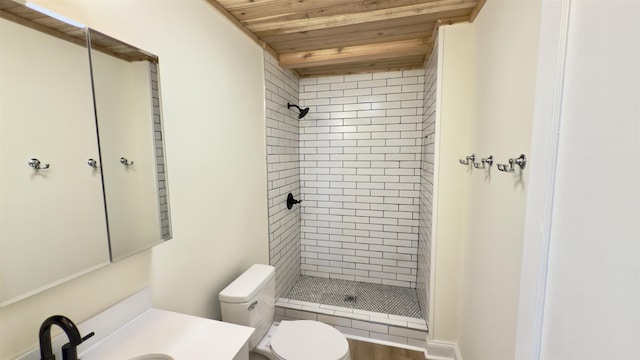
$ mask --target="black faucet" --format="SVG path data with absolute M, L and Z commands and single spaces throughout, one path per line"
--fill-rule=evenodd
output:
M 77 360 L 77 346 L 95 334 L 92 332 L 82 338 L 74 323 L 66 317 L 61 315 L 55 315 L 46 319 L 42 324 L 39 331 L 39 339 L 41 358 L 43 360 L 54 360 L 55 356 L 53 353 L 52 348 L 50 331 L 52 325 L 57 325 L 65 332 L 70 342 L 62 346 L 63 360 Z

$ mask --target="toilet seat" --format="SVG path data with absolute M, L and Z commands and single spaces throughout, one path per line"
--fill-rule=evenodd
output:
M 334 328 L 326 324 L 320 322 L 308 320 L 297 320 L 295 321 L 281 321 L 277 329 L 271 338 L 271 348 L 274 354 L 281 359 L 294 360 L 298 359 L 313 360 L 340 360 L 349 358 L 349 348 L 348 343 L 344 335 Z

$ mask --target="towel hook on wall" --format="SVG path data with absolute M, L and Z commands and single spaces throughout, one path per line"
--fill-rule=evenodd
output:
M 91 158 L 89 160 L 88 158 L 87 164 L 91 167 L 95 169 L 99 169 L 100 167 L 95 159 Z
M 487 165 L 488 164 L 488 168 L 490 168 L 493 164 L 494 160 L 492 155 L 491 155 L 486 158 L 482 158 L 481 161 L 481 163 L 473 162 L 473 166 L 477 169 L 483 169 L 487 168 L 486 164 Z
M 511 172 L 515 172 L 515 168 L 514 165 L 518 165 L 522 171 L 525 168 L 526 164 L 526 157 L 523 153 L 517 158 L 511 158 L 508 160 L 508 164 L 497 164 L 497 166 L 498 170 L 511 173 Z
M 468 165 L 473 163 L 475 160 L 475 154 L 470 154 L 472 155 L 466 156 L 465 160 L 461 159 L 459 159 L 460 164 L 464 165 Z
M 121 157 L 120 159 L 120 163 L 126 167 L 130 166 L 134 164 L 134 161 L 130 161 L 126 158 L 125 157 Z
M 37 170 L 39 170 L 47 169 L 51 166 L 48 164 L 42 164 L 42 166 L 41 167 L 41 162 L 36 158 L 32 158 L 28 161 L 28 165 L 34 169 Z

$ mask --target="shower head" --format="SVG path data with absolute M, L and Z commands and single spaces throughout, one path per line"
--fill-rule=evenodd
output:
M 309 111 L 309 109 L 308 107 L 303 109 L 304 108 L 300 108 L 298 105 L 289 103 L 287 105 L 288 108 L 295 107 L 297 108 L 299 112 L 298 119 L 302 119 L 305 115 L 306 116 Z

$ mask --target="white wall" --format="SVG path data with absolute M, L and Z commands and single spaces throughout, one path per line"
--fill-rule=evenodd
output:
M 521 261 L 528 176 L 527 170 L 510 174 L 498 172 L 495 163 L 489 174 L 476 171 L 469 177 L 469 182 L 466 235 L 462 243 L 459 325 L 459 346 L 463 357 L 469 359 L 510 359 L 514 357 Z M 537 63 L 540 13 L 540 1 L 488 1 L 473 25 L 473 41 L 475 84 L 472 106 L 472 123 L 469 146 L 478 156 L 485 157 L 491 153 L 499 164 L 522 153 L 531 157 L 530 144 Z
M 219 319 L 218 292 L 252 263 L 268 261 L 263 68 L 262 50 L 213 9 L 203 1 L 129 1 L 125 2 L 85 1 L 43 1 L 39 4 L 89 25 L 112 36 L 156 54 L 159 58 L 173 231 L 173 240 L 153 249 L 153 264 L 148 251 L 0 310 L 0 358 L 12 357 L 36 345 L 40 321 L 54 313 L 62 313 L 79 322 L 152 282 L 154 304 L 159 307 Z M 153 280 L 148 270 L 152 266 Z
M 489 171 L 469 168 L 459 164 L 457 160 L 474 152 L 478 159 L 492 155 L 498 164 L 523 153 L 530 156 L 530 142 L 533 111 L 540 11 L 540 1 L 488 1 L 474 23 L 440 28 L 443 62 L 440 131 L 440 148 L 436 153 L 440 163 L 437 167 L 435 258 L 435 280 L 434 308 L 432 332 L 434 340 L 457 341 L 463 359 L 509 359 L 514 357 L 521 260 L 528 172 L 510 174 L 499 172 L 495 164 Z
M 439 86 L 436 127 L 436 156 L 434 193 L 434 223 L 433 232 L 434 244 L 432 248 L 433 290 L 431 299 L 433 312 L 430 335 L 432 339 L 456 342 L 458 334 L 458 323 L 460 280 L 460 258 L 461 244 L 466 235 L 466 211 L 469 188 L 469 179 L 470 175 L 483 176 L 479 173 L 472 174 L 471 167 L 460 165 L 458 160 L 476 151 L 469 143 L 472 119 L 471 106 L 474 78 L 472 68 L 474 57 L 472 50 L 472 25 L 468 24 L 440 27 L 438 48 L 439 54 Z
M 548 277 L 542 333 L 541 359 L 635 359 L 640 358 L 640 236 L 640 75 L 640 3 L 625 1 L 593 2 L 573 1 L 570 9 L 560 131 L 550 237 Z

